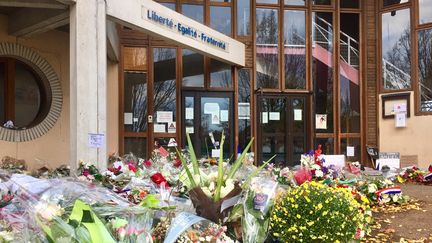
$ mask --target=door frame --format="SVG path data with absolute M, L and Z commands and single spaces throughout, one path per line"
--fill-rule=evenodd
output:
M 191 137 L 192 142 L 199 140 L 199 133 L 201 125 L 201 97 L 218 98 L 230 98 L 229 107 L 230 110 L 229 115 L 229 122 L 230 124 L 228 133 L 231 135 L 229 140 L 230 144 L 229 149 L 229 154 L 234 155 L 235 140 L 234 127 L 235 124 L 234 119 L 235 119 L 234 114 L 234 92 L 230 91 L 215 91 L 193 90 L 182 90 L 181 99 L 181 120 L 183 121 L 181 125 L 181 144 L 183 148 L 187 146 L 185 127 L 186 129 L 185 120 L 185 97 L 194 97 L 194 133 Z M 198 146 L 194 145 L 195 151 L 198 155 L 197 147 Z M 197 117 L 197 112 L 199 114 Z
M 262 104 L 261 99 L 266 98 L 282 98 L 286 100 L 291 100 L 294 98 L 301 98 L 305 101 L 304 106 L 303 116 L 305 127 L 304 129 L 305 133 L 305 147 L 307 151 L 312 146 L 313 142 L 313 136 L 311 128 L 312 124 L 312 108 L 311 103 L 312 101 L 310 93 L 257 93 L 256 96 L 257 105 L 256 108 L 256 113 L 257 139 L 257 163 L 258 165 L 262 164 L 262 148 L 261 144 L 262 138 L 262 129 L 260 129 L 261 121 Z M 290 143 L 290 146 L 285 145 L 287 149 L 285 157 L 286 160 L 292 156 L 294 151 L 291 145 L 293 141 L 293 122 L 288 118 L 293 116 L 293 109 L 292 104 L 285 104 L 285 112 L 290 111 L 290 116 L 287 116 L 288 121 L 284 121 L 287 128 L 285 132 L 285 138 L 287 138 L 291 141 L 286 141 L 286 143 Z

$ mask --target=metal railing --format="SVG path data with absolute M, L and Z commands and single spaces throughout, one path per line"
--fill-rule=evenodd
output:
M 390 89 L 406 89 L 410 87 L 411 76 L 384 58 L 382 58 L 382 66 L 384 83 L 384 87 Z

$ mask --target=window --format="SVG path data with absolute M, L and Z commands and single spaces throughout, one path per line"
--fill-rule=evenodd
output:
M 172 129 L 168 129 L 172 122 L 176 122 L 176 52 L 176 48 L 153 48 L 153 74 L 154 78 L 153 83 L 153 106 L 155 122 L 154 123 L 154 133 L 175 133 L 176 128 Z
M 432 29 L 426 29 L 418 32 L 418 74 L 419 86 L 420 108 L 420 112 L 432 112 Z
M 240 36 L 249 36 L 251 31 L 250 24 L 251 26 L 250 19 L 250 10 L 251 12 L 250 5 L 250 0 L 244 1 L 237 0 L 237 35 Z
M 409 1 L 407 0 L 383 0 L 383 6 L 386 7 L 396 5 L 401 3 L 405 3 Z
M 428 0 L 419 0 L 419 22 L 420 24 L 424 24 L 432 22 L 432 1 Z
M 382 76 L 383 86 L 385 90 L 392 90 L 411 89 L 411 39 L 410 16 L 410 9 L 402 9 L 382 14 L 382 46 Z
M 293 5 L 304 6 L 306 2 L 307 1 L 301 0 L 286 0 L 284 1 L 285 5 Z
M 305 11 L 285 10 L 284 15 L 284 60 L 285 82 L 285 89 L 306 89 L 306 22 Z
M 238 134 L 239 146 L 238 150 L 243 151 L 249 142 L 251 138 L 251 89 L 250 91 L 251 85 L 251 73 L 249 69 L 239 69 L 238 72 Z
M 210 27 L 226 35 L 231 36 L 231 7 L 217 6 L 210 6 Z
M 334 122 L 333 116 L 334 112 L 333 108 L 334 100 L 334 94 L 333 90 L 334 84 L 333 74 L 334 70 L 331 65 L 331 61 L 333 58 L 333 14 L 328 12 L 313 12 L 312 17 L 313 32 L 312 33 L 312 75 L 314 86 L 316 114 L 319 115 L 323 125 L 316 127 L 316 133 L 334 133 L 333 120 Z
M 183 48 L 182 53 L 183 73 L 183 77 L 182 86 L 187 87 L 204 87 L 204 56 L 195 52 Z
M 4 125 L 7 121 L 13 121 L 13 126 L 7 128 L 27 129 L 39 124 L 46 116 L 49 110 L 51 99 L 50 95 L 51 91 L 49 87 L 39 76 L 34 69 L 25 63 L 13 58 L 0 58 L 0 125 Z
M 270 9 L 258 8 L 256 12 L 256 78 L 257 88 L 272 88 L 274 89 L 279 87 L 278 56 L 278 11 L 275 9 Z
M 200 23 L 204 23 L 204 9 L 203 5 L 185 4 L 183 4 L 182 7 L 182 13 L 186 16 L 190 18 L 195 20 Z

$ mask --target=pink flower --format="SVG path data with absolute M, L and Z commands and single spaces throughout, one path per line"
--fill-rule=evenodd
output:
M 83 170 L 82 175 L 86 177 L 89 176 L 89 171 L 87 170 Z

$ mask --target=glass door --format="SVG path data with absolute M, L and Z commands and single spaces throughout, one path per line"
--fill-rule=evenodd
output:
M 306 152 L 308 147 L 307 130 L 308 112 L 306 112 L 307 104 L 306 96 L 296 95 L 298 96 L 284 95 L 258 95 L 258 137 L 257 141 L 258 155 L 257 157 L 260 164 L 265 161 L 276 155 L 274 163 L 286 166 L 293 166 L 299 164 L 301 155 Z
M 233 96 L 231 92 L 200 92 L 189 91 L 183 92 L 182 117 L 183 125 L 182 123 L 183 144 L 187 146 L 186 137 L 186 133 L 189 133 L 195 149 L 198 158 L 207 157 L 217 157 L 220 146 L 220 142 L 222 131 L 225 135 L 224 152 L 224 158 L 227 158 L 233 154 L 234 139 L 233 134 L 233 106 L 232 102 Z

